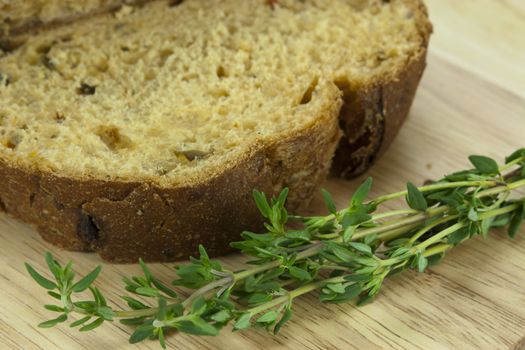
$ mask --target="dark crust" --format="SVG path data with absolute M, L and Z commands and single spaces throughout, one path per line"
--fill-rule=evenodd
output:
M 352 178 L 361 174 L 367 170 L 379 156 L 383 154 L 394 139 L 407 117 L 421 77 L 426 65 L 426 55 L 422 55 L 416 59 L 412 60 L 396 78 L 376 85 L 364 87 L 355 92 L 353 103 L 347 105 L 347 110 L 341 113 L 340 125 L 345 135 L 341 140 L 335 153 L 331 173 L 336 176 L 347 178 Z
M 211 255 L 219 255 L 231 251 L 229 243 L 237 239 L 243 230 L 259 230 L 262 226 L 261 217 L 254 204 L 251 194 L 253 187 L 272 195 L 287 185 L 290 189 L 289 208 L 297 209 L 307 205 L 309 200 L 328 172 L 332 155 L 341 135 L 337 123 L 337 104 L 330 115 L 322 116 L 315 125 L 286 139 L 257 147 L 227 170 L 203 183 L 186 186 L 163 188 L 151 183 L 87 180 L 59 177 L 49 173 L 24 170 L 0 160 L 0 177 L 3 183 L 0 187 L 0 198 L 1 208 L 15 217 L 34 225 L 45 240 L 65 249 L 81 251 L 96 251 L 106 260 L 116 262 L 136 262 L 139 256 L 148 261 L 171 261 L 184 258 L 196 252 L 199 244 L 204 244 Z
M 432 26 L 428 19 L 427 9 L 421 0 L 409 0 L 408 4 L 412 9 L 417 21 L 421 39 L 421 46 L 419 52 L 408 60 L 404 68 L 373 83 L 343 92 L 346 102 L 341 111 L 340 118 L 340 126 L 343 131 L 344 135 L 334 156 L 331 174 L 337 176 L 345 178 L 352 178 L 361 174 L 371 167 L 375 161 L 384 153 L 395 138 L 408 115 L 421 78 L 425 69 L 427 52 Z

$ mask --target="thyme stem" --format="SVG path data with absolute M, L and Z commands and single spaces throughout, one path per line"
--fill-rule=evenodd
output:
M 362 238 L 374 234 L 382 234 L 377 237 L 383 241 L 390 240 L 416 227 L 423 221 L 444 213 L 449 209 L 446 205 L 438 208 L 431 209 L 426 213 L 421 213 L 413 215 L 394 223 L 359 231 L 352 237 L 352 241 L 357 241 Z M 182 302 L 185 307 L 191 305 L 191 302 L 215 289 L 220 288 L 233 282 L 238 282 L 248 277 L 280 266 L 283 261 L 277 260 L 250 269 L 235 273 L 233 277 L 225 277 L 215 281 L 197 290 Z M 467 225 L 461 222 L 450 227 L 428 240 L 418 245 L 418 249 L 423 249 L 441 240 L 448 235 Z M 158 311 L 157 307 L 145 310 L 121 311 L 116 313 L 118 318 L 124 318 L 150 316 L 155 315 Z M 301 252 L 297 256 L 297 260 L 301 260 L 309 258 L 316 255 L 321 251 L 325 244 L 324 242 L 318 242 L 310 248 Z M 438 225 L 455 219 L 458 215 L 453 215 L 441 219 L 423 228 L 411 239 L 414 241 L 426 232 Z M 486 212 L 479 215 L 483 218 L 492 217 L 511 212 L 517 208 L 517 205 L 511 205 L 506 207 Z M 300 288 L 293 294 L 301 295 L 318 288 L 310 289 L 322 282 L 316 282 Z M 495 192 L 487 193 L 479 192 L 477 196 L 481 197 L 503 192 L 503 187 L 497 187 Z M 274 300 L 280 300 L 280 302 L 272 302 L 268 303 L 269 307 L 281 304 L 284 300 L 288 300 L 288 297 L 282 297 Z M 511 184 L 513 189 L 525 186 L 525 181 L 520 181 L 515 183 Z M 341 279 L 330 279 L 325 281 L 325 284 L 337 281 Z M 342 239 L 340 237 L 332 240 L 339 243 Z M 252 313 L 257 308 L 248 310 Z M 438 253 L 433 253 L 427 256 L 433 255 Z M 442 245 L 442 247 L 447 246 L 451 245 Z
M 424 192 L 440 190 L 455 188 L 466 187 L 490 187 L 498 185 L 499 183 L 498 181 L 490 180 L 483 180 L 479 181 L 464 181 L 441 183 L 424 186 L 419 187 L 419 190 L 424 193 Z M 377 199 L 372 201 L 377 204 L 380 204 L 390 200 L 400 198 L 408 195 L 406 190 L 375 198 Z
M 63 268 L 47 253 L 46 262 L 56 282 L 47 279 L 26 263 L 27 271 L 40 285 L 49 290 L 49 294 L 60 301 L 60 305 L 45 305 L 50 310 L 63 313 L 59 317 L 42 323 L 41 327 L 50 327 L 67 320 L 69 312 L 84 316 L 80 320 L 73 322 L 72 326 L 82 325 L 81 330 L 92 330 L 106 321 L 118 319 L 137 328 L 129 340 L 134 343 L 147 338 L 157 338 L 164 347 L 164 332 L 170 330 L 202 335 L 216 335 L 223 326 L 233 320 L 235 329 L 248 328 L 254 322 L 277 331 L 291 316 L 293 299 L 318 289 L 320 301 L 337 303 L 358 299 L 358 305 L 371 300 L 379 291 L 385 278 L 393 273 L 410 268 L 422 272 L 450 249 L 476 235 L 485 236 L 491 227 L 507 226 L 510 237 L 517 234 L 519 225 L 525 218 L 525 198 L 514 199 L 515 191 L 525 187 L 525 149 L 521 149 L 509 156 L 505 165 L 499 167 L 493 159 L 475 155 L 469 158 L 475 169 L 455 173 L 433 184 L 417 188 L 409 182 L 406 190 L 382 196 L 365 202 L 373 182 L 370 178 L 356 190 L 349 207 L 338 211 L 330 195 L 323 191 L 330 215 L 310 217 L 288 216 L 285 206 L 287 190 L 269 201 L 263 193 L 254 190 L 254 199 L 263 216 L 269 220 L 266 224 L 267 232 L 259 235 L 248 232 L 243 233 L 243 240 L 232 244 L 242 252 L 258 259 L 250 263 L 257 265 L 235 272 L 223 269 L 219 262 L 211 260 L 201 245 L 199 259 L 191 258 L 190 263 L 177 267 L 178 278 L 173 283 L 191 290 L 188 297 L 182 299 L 178 293 L 154 278 L 146 265 L 140 260 L 144 275 L 125 279 L 126 290 L 142 297 L 155 298 L 157 304 L 151 306 L 128 296 L 123 297 L 132 310 L 114 310 L 107 306 L 105 299 L 96 287 L 91 286 L 100 271 L 98 267 L 75 284 L 71 261 Z M 410 208 L 375 213 L 379 205 L 404 196 Z M 72 295 L 88 288 L 92 291 L 95 300 L 72 302 Z M 303 225 L 302 229 L 289 230 L 287 223 L 288 218 L 298 219 Z M 250 319 L 257 314 L 263 314 L 255 320 Z

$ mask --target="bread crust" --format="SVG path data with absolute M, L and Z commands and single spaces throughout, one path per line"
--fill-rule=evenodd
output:
M 256 144 L 243 156 L 219 174 L 203 182 L 175 187 L 162 187 L 154 183 L 114 181 L 61 177 L 51 173 L 14 166 L 4 160 L 0 160 L 0 178 L 4 179 L 4 186 L 0 187 L 0 207 L 9 214 L 33 225 L 45 240 L 65 249 L 83 251 L 95 251 L 106 260 L 114 262 L 136 262 L 140 256 L 147 261 L 171 261 L 183 258 L 196 252 L 199 244 L 204 244 L 211 255 L 218 255 L 231 251 L 229 243 L 237 239 L 243 230 L 259 230 L 263 223 L 250 193 L 255 188 L 273 195 L 286 186 L 290 188 L 288 207 L 294 210 L 306 205 L 329 170 L 331 159 L 341 135 L 338 125 L 338 113 L 341 103 L 336 99 L 338 93 L 334 85 L 334 103 L 317 120 L 315 124 L 282 138 Z
M 400 69 L 382 77 L 376 81 L 346 92 L 346 104 L 342 109 L 340 116 L 340 125 L 344 134 L 334 156 L 331 174 L 337 176 L 345 178 L 352 178 L 361 174 L 371 167 L 375 161 L 384 153 L 395 138 L 408 115 L 421 78 L 425 69 L 429 40 L 433 29 L 428 19 L 428 12 L 423 2 L 419 0 L 409 0 L 408 4 L 412 9 L 417 22 L 421 41 L 420 50 L 406 62 L 405 66 Z
M 142 182 L 62 177 L 50 172 L 27 168 L 0 158 L 0 177 L 3 183 L 0 187 L 0 209 L 34 226 L 45 240 L 65 249 L 81 251 L 96 251 L 103 259 L 114 262 L 136 262 L 140 256 L 147 261 L 174 261 L 195 253 L 199 244 L 204 244 L 211 255 L 219 255 L 231 251 L 229 243 L 236 240 L 242 230 L 259 230 L 263 223 L 250 193 L 255 188 L 274 195 L 285 186 L 291 188 L 287 207 L 293 212 L 305 206 L 329 171 L 332 158 L 335 152 L 332 171 L 346 177 L 362 172 L 383 152 L 396 135 L 408 113 L 424 68 L 429 37 L 431 30 L 423 4 L 418 0 L 414 0 L 415 12 L 420 18 L 423 41 L 420 51 L 401 69 L 353 92 L 358 102 L 347 114 L 334 84 L 334 101 L 313 125 L 280 138 L 255 144 L 244 155 L 212 177 L 199 183 L 170 187 L 147 182 Z M 351 124 L 356 115 L 362 115 L 362 126 Z M 340 143 L 341 127 L 347 135 Z
M 334 157 L 331 174 L 344 178 L 352 178 L 361 174 L 371 167 L 376 160 L 385 152 L 397 135 L 409 113 L 418 86 L 426 65 L 426 47 L 424 51 L 412 60 L 400 71 L 390 79 L 363 87 L 355 92 L 354 103 L 355 108 L 340 114 L 340 118 L 344 136 L 340 142 Z

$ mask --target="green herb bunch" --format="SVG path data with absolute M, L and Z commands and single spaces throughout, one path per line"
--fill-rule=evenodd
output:
M 231 245 L 252 258 L 247 267 L 237 271 L 228 270 L 217 261 L 211 260 L 201 245 L 199 258 L 191 258 L 189 263 L 175 268 L 176 278 L 169 286 L 158 280 L 140 259 L 143 275 L 123 279 L 129 295 L 121 297 L 128 303 L 129 310 L 115 310 L 108 305 L 102 293 L 93 283 L 101 271 L 99 266 L 76 283 L 71 261 L 63 267 L 48 253 L 45 260 L 55 280 L 47 279 L 26 263 L 29 274 L 57 300 L 58 305 L 45 305 L 46 309 L 60 313 L 57 318 L 41 323 L 39 327 L 50 327 L 74 318 L 71 327 L 80 327 L 80 331 L 88 331 L 115 319 L 134 328 L 129 342 L 134 343 L 147 339 L 157 339 L 164 348 L 166 334 L 174 332 L 213 336 L 230 323 L 235 331 L 260 326 L 277 333 L 292 316 L 292 306 L 298 296 L 317 290 L 320 302 L 339 303 L 354 301 L 360 306 L 376 298 L 386 277 L 406 269 L 413 269 L 422 272 L 442 258 L 449 249 L 475 236 L 486 237 L 492 227 L 507 227 L 509 236 L 514 238 L 525 216 L 525 197 L 518 198 L 516 190 L 525 187 L 525 149 L 520 149 L 507 158 L 501 167 L 492 159 L 482 156 L 470 156 L 474 169 L 457 172 L 419 188 L 408 182 L 407 190 L 367 200 L 373 179 L 368 179 L 357 189 L 346 208 L 338 211 L 328 191 L 322 192 L 329 211 L 329 215 L 308 217 L 288 215 L 285 206 L 288 190 L 283 190 L 277 198 L 267 199 L 263 192 L 254 191 L 255 203 L 266 220 L 266 233 L 242 232 L 242 240 Z M 409 208 L 383 212 L 378 210 L 384 202 L 405 197 Z M 93 296 L 90 300 L 77 300 L 76 294 L 90 289 Z

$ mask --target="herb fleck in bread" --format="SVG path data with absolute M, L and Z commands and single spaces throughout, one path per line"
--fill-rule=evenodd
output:
M 148 260 L 171 260 L 187 256 L 203 241 L 213 254 L 227 252 L 229 243 L 244 229 L 258 229 L 260 218 L 250 196 L 254 187 L 273 194 L 285 186 L 290 187 L 289 209 L 305 206 L 327 173 L 338 144 L 333 170 L 347 176 L 363 170 L 391 140 L 407 114 L 424 65 L 430 27 L 424 7 L 419 0 L 363 1 L 338 0 L 278 1 L 270 5 L 264 0 L 190 0 L 175 6 L 162 0 L 137 8 L 124 6 L 118 11 L 16 38 L 21 45 L 0 55 L 0 178 L 4 179 L 0 191 L 0 208 L 36 226 L 46 240 L 68 249 L 97 251 L 106 260 L 128 262 L 142 257 Z

